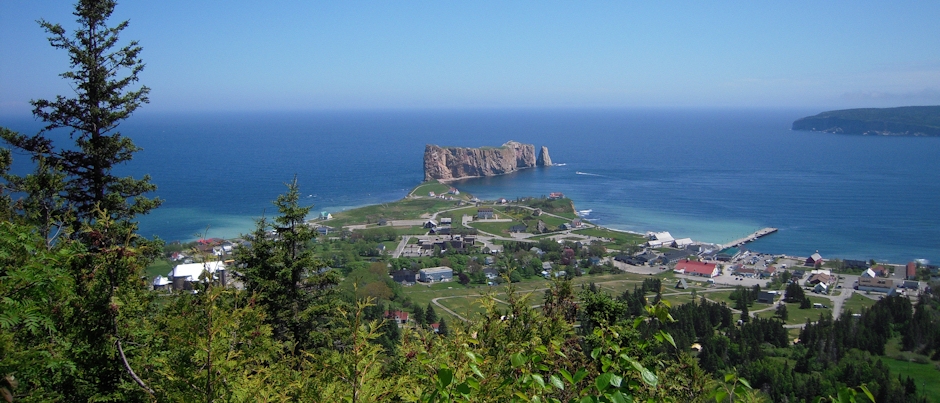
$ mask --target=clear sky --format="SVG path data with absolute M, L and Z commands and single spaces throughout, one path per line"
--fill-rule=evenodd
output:
M 147 66 L 140 80 L 152 89 L 150 111 L 220 111 L 403 108 L 602 107 L 818 107 L 822 108 L 940 104 L 940 2 L 700 1 L 579 2 L 569 1 L 327 1 L 291 0 L 254 1 L 131 0 L 120 2 L 111 21 L 131 20 L 121 39 L 139 39 Z M 56 75 L 68 69 L 66 53 L 51 48 L 36 20 L 42 18 L 74 28 L 71 0 L 0 0 L 0 115 L 28 115 L 28 100 L 70 93 L 70 86 Z

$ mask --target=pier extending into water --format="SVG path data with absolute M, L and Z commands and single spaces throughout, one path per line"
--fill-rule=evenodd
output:
M 724 245 L 722 245 L 721 249 L 729 248 L 739 246 L 749 242 L 751 242 L 760 238 L 778 231 L 778 228 L 768 227 L 759 230 L 746 237 L 736 240 Z

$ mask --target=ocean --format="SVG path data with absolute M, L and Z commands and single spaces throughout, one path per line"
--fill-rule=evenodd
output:
M 426 144 L 474 147 L 499 145 L 509 140 L 548 146 L 553 161 L 564 165 L 526 170 L 503 176 L 458 181 L 456 187 L 482 198 L 537 196 L 560 191 L 574 200 L 577 210 L 592 210 L 586 217 L 601 225 L 628 231 L 669 231 L 676 237 L 725 244 L 763 227 L 777 227 L 781 231 L 748 245 L 751 250 L 805 256 L 817 251 L 825 258 L 871 259 L 902 263 L 918 258 L 940 263 L 940 138 L 859 136 L 790 131 L 792 121 L 819 110 L 698 110 L 660 109 L 596 110 L 578 109 L 524 110 L 479 110 L 205 113 L 173 114 L 139 113 L 122 125 L 121 131 L 144 149 L 120 173 L 135 175 L 150 174 L 165 205 L 140 220 L 142 234 L 170 240 L 190 240 L 200 237 L 234 237 L 251 230 L 257 217 L 277 215 L 272 200 L 286 189 L 284 184 L 297 176 L 305 204 L 314 204 L 314 211 L 338 211 L 358 206 L 398 200 L 423 179 L 422 155 Z M 0 125 L 29 134 L 40 126 L 30 119 L 0 119 Z

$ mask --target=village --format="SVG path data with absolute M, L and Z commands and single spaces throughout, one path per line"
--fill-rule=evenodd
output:
M 351 261 L 386 262 L 388 279 L 416 304 L 429 303 L 455 319 L 469 321 L 479 309 L 472 303 L 487 292 L 501 293 L 506 282 L 519 283 L 521 289 L 534 292 L 544 288 L 547 279 L 564 277 L 579 285 L 594 284 L 613 292 L 622 292 L 652 276 L 663 281 L 662 297 L 679 304 L 702 298 L 734 305 L 731 295 L 738 288 L 758 289 L 757 305 L 749 313 L 754 316 L 773 314 L 779 305 L 784 305 L 786 285 L 794 282 L 803 288 L 811 300 L 812 314 L 798 315 L 786 325 L 792 329 L 804 325 L 803 319 L 821 314 L 837 317 L 846 309 L 857 311 L 884 296 L 897 294 L 913 296 L 927 288 L 927 280 L 936 280 L 940 274 L 937 267 L 913 262 L 904 265 L 824 258 L 817 250 L 806 257 L 764 254 L 748 250 L 747 243 L 776 232 L 775 228 L 758 229 L 751 235 L 725 245 L 696 242 L 688 238 L 675 238 L 668 232 L 628 233 L 595 226 L 580 216 L 569 199 L 557 192 L 538 198 L 480 200 L 442 183 L 427 183 L 418 187 L 397 206 L 390 204 L 379 210 L 374 206 L 338 213 L 321 212 L 307 223 L 318 232 L 317 243 L 332 252 L 345 243 L 358 244 L 356 255 L 345 260 L 323 259 L 329 265 L 321 270 L 336 269 L 348 274 Z M 250 240 L 199 240 L 187 250 L 178 250 L 167 255 L 169 270 L 152 278 L 153 290 L 192 290 L 194 282 L 211 280 L 225 286 L 239 287 L 234 248 L 250 245 Z M 403 309 L 389 309 L 389 318 L 404 324 L 409 313 Z

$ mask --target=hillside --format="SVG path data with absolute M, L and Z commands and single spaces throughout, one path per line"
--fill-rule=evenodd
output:
M 891 108 L 870 108 L 829 111 L 796 120 L 792 125 L 793 130 L 815 131 L 831 133 L 871 135 L 916 136 L 940 136 L 940 106 L 910 106 Z

